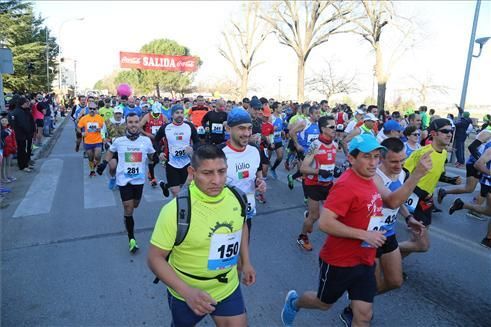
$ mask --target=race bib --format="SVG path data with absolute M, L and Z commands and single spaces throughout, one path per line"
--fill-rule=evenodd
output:
M 332 174 L 333 174 L 335 166 L 335 164 L 325 164 L 319 166 L 319 169 L 324 170 L 331 172 L 331 176 L 327 178 L 324 178 L 320 175 L 318 175 L 318 181 L 321 182 L 329 182 L 333 181 L 334 178 Z
M 382 227 L 386 230 L 391 230 L 396 221 L 397 216 L 399 209 L 395 209 L 383 208 L 382 211 L 384 226 Z
M 412 193 L 406 201 L 405 204 L 407 207 L 410 213 L 414 213 L 415 210 L 419 200 L 419 197 L 414 193 Z
M 236 265 L 238 261 L 242 233 L 242 229 L 234 233 L 224 234 L 213 234 L 211 238 L 210 249 L 208 260 L 208 270 L 220 270 L 227 269 Z
M 151 131 L 152 135 L 156 135 L 158 131 L 160 128 L 160 126 L 151 126 Z
M 372 216 L 369 223 L 368 228 L 367 226 L 367 231 L 382 231 L 384 230 L 383 226 L 385 225 L 383 216 Z M 364 247 L 373 248 L 373 246 L 366 242 L 362 242 L 361 246 Z
M 280 131 L 275 131 L 274 134 L 274 138 L 276 139 L 280 139 L 282 134 L 282 132 Z
M 205 130 L 203 126 L 199 126 L 197 129 L 197 134 L 202 135 L 206 134 L 205 133 Z
M 307 140 L 308 144 L 310 144 L 314 141 L 318 139 L 319 135 L 317 134 L 310 134 L 307 136 Z
M 183 157 L 187 155 L 186 152 L 185 148 L 177 147 L 171 147 L 170 150 L 170 154 L 174 157 L 179 158 Z
M 212 133 L 215 134 L 222 134 L 223 132 L 223 124 L 213 123 L 212 124 Z
M 88 123 L 87 124 L 87 131 L 90 132 L 97 132 L 97 130 L 99 127 L 98 123 L 96 122 L 90 122 Z
M 144 178 L 144 172 L 142 152 L 125 152 L 125 159 L 123 164 L 124 174 L 127 178 Z
M 247 207 L 246 214 L 247 218 L 251 218 L 255 215 L 256 211 L 255 197 L 254 193 L 247 193 Z

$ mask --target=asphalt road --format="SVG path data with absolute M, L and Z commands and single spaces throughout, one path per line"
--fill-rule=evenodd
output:
M 166 201 L 159 190 L 146 185 L 141 206 L 135 213 L 137 239 L 141 250 L 133 256 L 128 253 L 119 193 L 108 191 L 106 177 L 88 178 L 87 165 L 80 152 L 75 154 L 73 124 L 68 122 L 52 150 L 46 158 L 38 160 L 36 172 L 31 174 L 17 173 L 18 181 L 12 185 L 13 192 L 8 198 L 10 205 L 1 211 L 2 281 L 1 325 L 9 326 L 170 326 L 170 318 L 164 285 L 152 285 L 153 276 L 145 264 L 148 242 L 159 211 Z M 431 232 L 431 250 L 424 254 L 413 254 L 404 261 L 404 269 L 410 277 L 402 288 L 376 298 L 373 326 L 491 326 L 491 251 L 478 245 L 485 233 L 487 222 L 468 218 L 463 211 L 451 216 L 445 213 L 435 214 Z M 267 204 L 258 205 L 258 216 L 254 218 L 251 249 L 253 263 L 257 272 L 257 284 L 243 288 L 250 326 L 281 326 L 280 313 L 286 293 L 292 288 L 300 292 L 316 289 L 318 278 L 318 252 L 325 238 L 324 234 L 317 229 L 312 235 L 314 252 L 302 252 L 295 243 L 302 223 L 304 209 L 300 183 L 291 192 L 286 186 L 286 171 L 279 171 L 279 180 L 268 180 Z M 337 314 L 348 303 L 344 296 L 329 312 L 303 310 L 297 315 L 296 326 L 342 326 Z M 405 240 L 407 236 L 403 223 L 398 223 L 398 240 Z M 453 199 L 449 196 L 441 207 L 446 211 Z M 201 325 L 212 325 L 208 317 Z M 163 178 L 163 171 L 159 165 L 158 175 Z M 463 175 L 464 171 L 451 170 Z

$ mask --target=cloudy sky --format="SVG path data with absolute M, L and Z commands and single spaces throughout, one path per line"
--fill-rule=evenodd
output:
M 79 87 L 90 88 L 95 82 L 119 68 L 119 51 L 138 51 L 142 45 L 154 39 L 165 38 L 173 39 L 191 49 L 192 54 L 200 56 L 204 62 L 195 80 L 204 81 L 235 78 L 231 67 L 218 53 L 217 48 L 221 43 L 220 32 L 229 26 L 230 17 L 240 17 L 240 3 L 235 1 L 164 2 L 150 1 L 107 1 L 38 1 L 34 3 L 36 11 L 46 18 L 45 22 L 58 39 L 65 57 L 76 59 L 77 64 Z M 429 93 L 428 103 L 443 106 L 459 102 L 475 5 L 474 1 L 408 1 L 395 3 L 398 15 L 412 18 L 418 27 L 415 46 L 405 52 L 394 67 L 389 81 L 387 93 L 389 102 L 399 96 L 408 97 L 408 89 L 417 87 L 418 83 L 424 82 L 445 87 L 448 94 Z M 354 77 L 360 91 L 349 95 L 357 102 L 373 94 L 373 70 L 374 56 L 367 42 L 354 35 L 342 34 L 334 36 L 325 44 L 313 51 L 306 65 L 306 77 L 325 70 L 327 62 L 331 62 L 334 71 L 338 76 Z M 252 73 L 250 83 L 260 94 L 269 97 L 296 98 L 296 59 L 292 50 L 279 44 L 275 36 L 271 35 L 266 41 L 258 55 L 258 59 L 265 62 Z M 488 43 L 479 59 L 473 59 L 466 104 L 491 105 L 491 42 Z M 491 2 L 483 0 L 476 37 L 491 36 Z M 307 90 L 307 98 L 319 99 L 320 95 Z M 81 21 L 73 20 L 81 17 L 85 18 Z

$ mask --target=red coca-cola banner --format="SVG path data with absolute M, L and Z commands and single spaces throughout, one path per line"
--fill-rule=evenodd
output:
M 155 70 L 174 71 L 189 72 L 196 71 L 197 69 L 198 58 L 190 56 L 173 56 L 167 55 L 149 54 L 126 52 L 120 52 L 120 68 L 129 68 L 147 70 Z

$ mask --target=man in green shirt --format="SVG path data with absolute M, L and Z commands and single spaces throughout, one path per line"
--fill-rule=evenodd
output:
M 106 98 L 105 100 L 104 98 L 104 107 L 100 108 L 99 110 L 99 114 L 103 117 L 105 121 L 113 117 L 113 109 L 111 106 L 111 100 L 110 98 Z
M 227 176 L 227 164 L 224 152 L 213 145 L 203 145 L 194 152 L 188 172 L 194 178 L 189 188 L 191 218 L 185 238 L 179 245 L 175 245 L 177 232 L 177 203 L 175 198 L 165 206 L 161 211 L 151 238 L 148 259 L 149 266 L 156 276 L 168 286 L 169 307 L 172 314 L 172 326 L 194 326 L 209 313 L 217 326 L 247 326 L 246 310 L 239 283 L 239 276 L 237 265 L 240 263 L 243 283 L 248 286 L 255 283 L 255 272 L 249 260 L 248 230 L 241 204 L 230 188 L 225 187 Z

